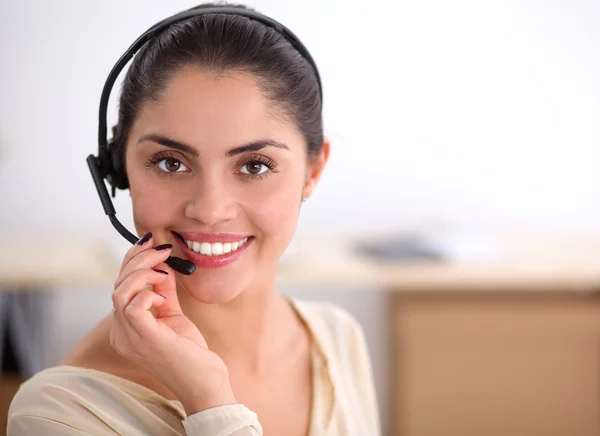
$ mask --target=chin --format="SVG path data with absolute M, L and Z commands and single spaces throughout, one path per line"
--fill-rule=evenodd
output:
M 192 293 L 188 293 L 193 299 L 202 303 L 207 304 L 223 304 L 231 302 L 241 294 L 244 292 L 242 290 L 236 291 L 225 291 L 222 289 L 208 289 L 205 291 L 201 290 L 197 290 Z
M 242 294 L 248 286 L 243 283 L 239 280 L 214 280 L 218 278 L 216 277 L 212 280 L 199 276 L 194 277 L 195 273 L 181 282 L 184 291 L 193 299 L 205 304 L 224 304 L 232 301 Z

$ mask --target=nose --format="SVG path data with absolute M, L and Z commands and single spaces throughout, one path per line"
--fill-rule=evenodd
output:
M 237 216 L 238 210 L 235 200 L 227 191 L 227 188 L 222 181 L 213 179 L 206 179 L 199 182 L 199 186 L 190 200 L 186 205 L 185 210 L 186 217 L 200 222 L 206 226 L 215 226 L 232 220 Z

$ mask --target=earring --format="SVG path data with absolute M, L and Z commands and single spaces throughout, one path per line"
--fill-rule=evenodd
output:
M 308 199 L 308 197 L 304 197 L 302 201 L 304 204 Z

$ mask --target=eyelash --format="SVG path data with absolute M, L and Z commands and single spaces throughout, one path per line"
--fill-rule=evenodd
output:
M 250 156 L 240 163 L 240 168 L 252 163 L 256 163 L 267 166 L 268 170 L 260 174 L 244 174 L 237 171 L 236 174 L 248 179 L 255 180 L 259 180 L 263 179 L 272 173 L 276 173 L 276 163 L 272 160 L 264 156 Z M 151 169 L 160 176 L 170 177 L 174 176 L 179 172 L 166 172 L 158 169 L 158 164 L 167 159 L 172 159 L 186 166 L 184 162 L 179 158 L 167 152 L 159 152 L 148 160 L 146 164 L 146 167 Z
M 241 176 L 254 180 L 259 180 L 263 179 L 268 176 L 272 173 L 276 173 L 276 163 L 272 160 L 264 156 L 249 156 L 241 163 L 240 167 L 242 168 L 246 165 L 252 163 L 256 163 L 267 166 L 268 170 L 260 174 L 246 174 L 238 172 Z
M 158 164 L 163 161 L 169 159 L 176 161 L 186 166 L 181 159 L 167 152 L 159 152 L 149 159 L 146 164 L 146 168 L 152 169 L 154 172 L 160 176 L 169 177 L 175 176 L 179 172 L 167 172 L 163 171 L 158 168 Z

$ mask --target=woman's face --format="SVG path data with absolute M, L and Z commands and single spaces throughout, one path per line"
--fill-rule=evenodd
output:
M 126 168 L 130 185 L 135 223 L 139 235 L 153 232 L 155 244 L 170 243 L 174 245 L 172 255 L 192 260 L 198 267 L 191 276 L 178 275 L 178 284 L 197 300 L 207 303 L 228 302 L 247 289 L 271 285 L 278 260 L 290 242 L 295 231 L 302 197 L 310 195 L 328 158 L 329 143 L 325 144 L 322 154 L 317 159 L 308 161 L 305 141 L 294 124 L 266 99 L 253 77 L 245 73 L 215 74 L 188 66 L 175 75 L 157 101 L 143 103 L 129 136 L 126 151 Z

